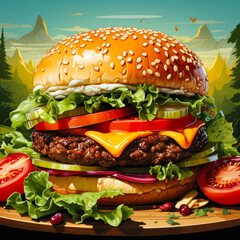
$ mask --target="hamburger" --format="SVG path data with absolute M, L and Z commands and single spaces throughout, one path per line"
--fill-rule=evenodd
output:
M 212 133 L 217 131 L 213 124 L 220 114 L 216 112 L 213 99 L 207 95 L 209 86 L 208 77 L 200 58 L 189 48 L 174 38 L 159 31 L 133 28 L 113 27 L 115 28 L 104 28 L 77 34 L 61 41 L 44 55 L 37 67 L 33 79 L 34 92 L 9 115 L 14 128 L 24 127 L 30 131 L 33 149 L 39 154 L 39 158 L 33 157 L 33 162 L 39 171 L 49 172 L 49 179 L 53 184 L 53 190 L 63 194 L 90 192 L 112 189 L 122 189 L 124 194 L 110 198 L 99 198 L 98 205 L 118 205 L 122 203 L 130 205 L 151 204 L 178 199 L 195 187 L 197 174 L 202 164 L 216 159 L 221 149 L 214 141 L 221 141 Z

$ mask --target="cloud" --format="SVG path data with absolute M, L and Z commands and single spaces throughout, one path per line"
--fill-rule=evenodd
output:
M 211 30 L 211 32 L 222 32 L 226 30 L 222 30 L 218 29 L 220 30 L 217 29 L 215 30 Z
M 28 28 L 32 27 L 32 25 L 26 24 L 19 25 L 15 24 L 7 23 L 0 23 L 0 26 L 3 26 L 5 28 Z
M 191 38 L 187 36 L 173 36 L 180 41 L 185 42 L 187 42 L 191 40 Z
M 160 18 L 163 16 L 157 15 L 108 15 L 104 16 L 96 16 L 96 18 L 100 18 L 113 19 L 145 19 L 156 18 Z
M 83 32 L 88 31 L 91 29 L 79 27 L 77 24 L 75 27 L 71 28 L 66 28 L 68 29 L 64 28 L 55 28 L 58 30 L 70 31 L 77 32 Z
M 79 16 L 83 15 L 83 13 L 77 12 L 76 13 L 64 14 L 67 15 Z
M 15 38 L 19 36 L 20 35 L 15 33 L 9 32 L 4 32 L 4 36 L 7 38 Z
M 191 22 L 190 20 L 187 22 L 179 22 L 169 23 L 172 24 L 222 24 L 225 22 L 223 21 L 208 20 L 198 20 L 195 22 Z
M 54 37 L 52 38 L 56 40 L 61 40 L 67 38 L 67 36 L 65 35 L 60 34 Z

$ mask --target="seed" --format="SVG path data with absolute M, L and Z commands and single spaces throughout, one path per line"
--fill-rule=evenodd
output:
M 126 61 L 130 63 L 130 61 L 131 63 L 133 59 L 131 58 L 133 57 L 129 57 Z
M 151 75 L 153 74 L 152 70 L 151 69 L 147 69 L 147 73 Z
M 168 65 L 170 65 L 170 60 L 168 58 L 166 61 L 167 66 Z
M 154 48 L 154 51 L 158 53 L 160 52 L 158 48 Z
M 68 60 L 64 60 L 61 62 L 65 65 L 68 65 L 69 63 L 69 61 Z
M 101 69 L 99 67 L 95 66 L 92 68 L 96 71 L 99 71 Z
M 155 59 L 156 64 L 157 63 L 160 63 L 162 61 L 159 59 Z
M 175 66 L 173 68 L 176 73 L 178 69 L 177 65 L 173 65 Z
M 83 69 L 85 67 L 83 65 L 79 65 L 79 69 Z
M 82 44 L 80 47 L 82 48 L 86 46 L 86 44 Z
M 160 77 L 160 73 L 159 72 L 155 72 L 155 76 L 158 77 Z
M 63 70 L 66 75 L 68 72 L 67 68 L 64 68 Z
M 144 77 L 145 76 L 146 76 L 147 73 L 145 69 L 142 73 Z
M 190 71 L 190 69 L 188 65 L 186 65 L 186 70 L 189 71 Z
M 164 70 L 167 71 L 168 69 L 167 65 L 165 63 L 164 68 Z
M 121 60 L 121 64 L 122 66 L 126 63 L 125 62 L 124 60 Z
M 147 57 L 149 55 L 145 52 L 143 52 L 142 55 L 143 56 Z
M 45 70 L 46 69 L 42 68 L 41 71 L 44 72 Z
M 142 64 L 138 64 L 136 68 L 139 69 L 141 69 L 142 68 Z
M 126 57 L 127 55 L 127 51 L 123 51 L 123 56 Z
M 167 58 L 169 57 L 167 56 L 169 56 L 167 51 L 164 52 L 164 53 Z
M 129 50 L 129 54 L 132 55 L 134 55 L 134 52 L 131 50 Z
M 145 42 L 146 43 L 141 44 L 145 47 L 149 44 Z
M 183 73 L 181 71 L 179 74 L 179 78 L 182 78 L 183 77 Z
M 168 74 L 167 79 L 168 80 L 172 79 L 171 78 L 171 74 Z
M 138 57 L 136 61 L 138 62 L 136 63 L 140 63 L 142 61 L 141 57 Z
M 75 55 L 77 51 L 76 49 L 72 51 L 72 55 Z
M 182 59 L 185 63 L 186 62 L 186 58 L 183 54 Z
M 133 39 L 136 40 L 138 37 L 135 35 L 133 35 Z
M 104 49 L 103 52 L 103 54 L 106 54 L 108 51 L 108 49 Z
M 110 66 L 113 70 L 115 66 L 114 62 L 113 61 L 112 63 L 111 61 Z

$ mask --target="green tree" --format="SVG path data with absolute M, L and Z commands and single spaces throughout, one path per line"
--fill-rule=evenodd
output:
M 0 41 L 0 80 L 11 80 L 11 66 L 7 63 L 6 56 L 5 44 L 4 31 L 3 26 L 2 29 Z
M 232 72 L 231 76 L 232 78 L 231 83 L 231 87 L 239 91 L 240 87 L 240 24 L 238 24 L 232 32 L 228 42 L 235 44 L 233 55 L 234 54 L 236 58 L 236 65 L 232 68 Z M 238 144 L 237 145 L 239 151 L 240 149 L 240 104 L 239 106 L 240 100 L 240 95 L 239 93 L 235 93 L 233 97 L 229 100 L 233 103 L 236 104 L 236 105 L 231 112 L 226 116 L 229 121 L 233 122 L 234 132 L 233 136 L 234 135 L 238 140 Z

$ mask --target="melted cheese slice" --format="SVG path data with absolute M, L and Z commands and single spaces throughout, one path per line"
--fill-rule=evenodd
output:
M 203 121 L 199 120 L 198 119 L 195 123 L 189 126 L 184 129 L 180 129 L 173 131 L 163 131 L 159 132 L 160 135 L 164 135 L 170 137 L 176 141 L 181 147 L 185 149 L 189 148 L 197 133 L 199 128 L 205 124 Z
M 96 131 L 88 131 L 84 134 L 97 142 L 105 148 L 111 155 L 115 157 L 119 157 L 123 151 L 131 142 L 140 137 L 145 137 L 150 135 L 154 133 L 150 131 L 140 132 L 127 132 L 115 131 L 107 133 L 103 133 Z
M 107 133 L 103 133 L 96 131 L 87 131 L 86 130 L 85 135 L 91 138 L 97 142 L 102 146 L 114 157 L 118 157 L 121 155 L 123 151 L 131 142 L 140 137 L 145 137 L 154 134 L 152 131 L 136 132 L 130 132 L 114 131 Z M 181 147 L 185 149 L 189 148 L 199 128 L 205 124 L 203 121 L 199 120 L 198 119 L 195 123 L 188 126 L 184 129 L 179 129 L 172 131 L 162 131 L 157 134 L 164 135 L 170 137 L 176 141 Z

